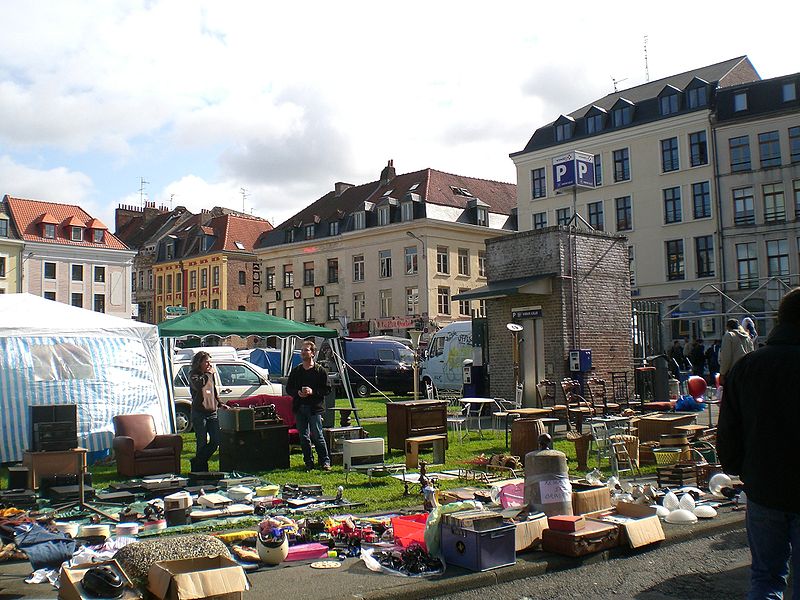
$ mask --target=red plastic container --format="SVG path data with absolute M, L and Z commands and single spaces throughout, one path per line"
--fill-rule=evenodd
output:
M 428 515 L 425 513 L 412 515 L 394 517 L 391 519 L 395 540 L 401 547 L 407 547 L 414 543 L 421 545 L 423 549 L 427 551 L 427 547 L 424 540 L 424 534 Z

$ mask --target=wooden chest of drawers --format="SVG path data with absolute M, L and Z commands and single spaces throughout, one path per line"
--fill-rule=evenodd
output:
M 423 400 L 420 401 L 390 402 L 386 404 L 387 414 L 388 446 L 389 450 L 395 449 L 404 451 L 406 438 L 434 434 L 447 434 L 447 402 L 435 400 Z

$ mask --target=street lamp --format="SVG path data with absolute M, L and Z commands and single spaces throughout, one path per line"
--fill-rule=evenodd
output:
M 519 373 L 520 369 L 519 360 L 519 345 L 518 334 L 523 330 L 522 326 L 516 323 L 507 323 L 506 328 L 512 333 L 512 344 L 513 342 L 512 354 L 515 390 L 519 384 Z
M 419 398 L 419 367 L 418 348 L 421 335 L 423 331 L 414 329 L 408 331 L 411 340 L 414 353 L 413 367 L 414 381 L 414 399 L 416 402 Z

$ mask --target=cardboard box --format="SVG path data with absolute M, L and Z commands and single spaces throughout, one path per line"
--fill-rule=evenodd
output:
M 89 568 L 97 566 L 110 566 L 120 577 L 125 584 L 125 588 L 120 600 L 137 600 L 142 598 L 141 594 L 136 590 L 128 576 L 116 560 L 112 560 L 102 562 L 85 564 L 62 568 L 59 578 L 59 585 L 58 598 L 64 600 L 95 600 L 96 597 L 86 594 L 81 586 L 81 581 L 85 573 Z
M 216 600 L 241 600 L 243 591 L 249 589 L 248 581 L 242 567 L 232 560 L 223 556 L 197 558 L 157 562 L 151 566 L 148 578 L 148 589 L 158 598 L 164 600 L 194 600 L 212 597 Z
M 582 515 L 556 515 L 548 517 L 548 528 L 560 531 L 574 532 L 585 528 L 586 524 L 586 518 Z
M 571 483 L 572 485 L 572 500 L 573 514 L 579 515 L 606 509 L 611 508 L 611 494 L 609 489 L 604 485 L 594 485 L 575 481 Z
M 181 491 L 164 497 L 164 506 L 165 510 L 186 509 L 192 507 L 193 503 L 191 495 L 185 491 Z
M 586 516 L 591 519 L 615 523 L 620 528 L 622 536 L 630 548 L 636 548 L 665 540 L 665 535 L 663 529 L 654 509 L 644 505 L 623 502 L 619 502 L 615 508 L 597 512 Z
M 547 528 L 548 524 L 547 517 L 543 513 L 533 518 L 516 522 L 515 537 L 515 551 L 520 552 L 533 549 L 541 543 L 542 533 Z

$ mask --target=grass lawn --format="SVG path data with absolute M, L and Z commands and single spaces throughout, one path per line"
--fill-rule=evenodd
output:
M 392 510 L 421 504 L 421 495 L 415 492 L 405 497 L 403 483 L 391 477 L 373 479 L 369 486 L 367 476 L 357 473 L 350 473 L 346 485 L 342 466 L 334 466 L 330 473 L 317 470 L 306 473 L 299 447 L 291 447 L 290 469 L 276 470 L 258 474 L 266 481 L 280 485 L 287 483 L 312 484 L 322 484 L 325 494 L 334 496 L 338 485 L 345 486 L 344 497 L 349 500 L 366 504 L 353 511 L 360 513 Z M 482 440 L 476 431 L 470 431 L 462 443 L 458 443 L 452 434 L 446 454 L 446 464 L 431 467 L 430 472 L 462 468 L 466 466 L 467 461 L 482 453 L 487 455 L 506 453 L 504 431 L 484 430 Z M 356 406 L 361 409 L 359 415 L 369 436 L 386 438 L 387 426 L 385 422 L 371 422 L 367 420 L 386 416 L 385 399 L 381 395 L 363 399 L 356 399 Z M 100 489 L 120 479 L 113 463 L 109 465 L 95 465 L 89 468 L 93 475 L 93 487 Z M 585 474 L 576 470 L 575 451 L 573 443 L 563 440 L 556 440 L 554 447 L 567 455 L 571 477 L 581 477 Z M 193 433 L 183 435 L 184 442 L 181 465 L 183 474 L 190 471 L 189 459 L 195 455 L 195 438 Z M 396 449 L 386 455 L 386 463 L 404 463 L 404 454 Z M 474 484 L 456 480 L 441 480 L 440 487 L 444 489 Z M 209 467 L 212 471 L 218 468 L 218 453 L 210 461 Z M 2 486 L 7 486 L 7 470 L 2 468 Z M 433 455 L 429 452 L 420 454 L 421 459 L 431 460 Z M 339 399 L 336 406 L 347 406 L 347 399 Z M 590 455 L 589 464 L 591 469 L 595 464 L 595 456 Z M 655 467 L 643 467 L 643 473 L 653 472 Z M 602 470 L 608 475 L 610 470 L 606 461 Z

